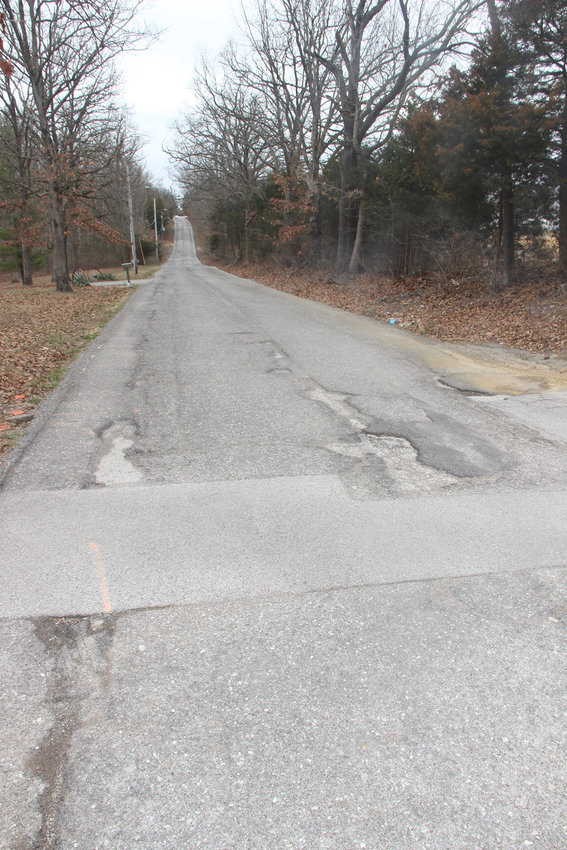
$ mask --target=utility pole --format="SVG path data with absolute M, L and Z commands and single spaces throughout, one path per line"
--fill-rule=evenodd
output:
M 156 253 L 156 259 L 159 264 L 159 254 L 158 231 L 157 214 L 156 203 L 156 199 L 155 194 L 153 200 L 154 222 L 155 239 Z M 150 191 L 152 190 L 152 186 L 146 186 L 146 189 Z
M 154 214 L 154 223 L 155 235 L 156 255 L 156 259 L 159 264 L 159 255 L 158 228 L 157 219 L 156 204 L 156 200 L 155 195 L 153 200 Z
M 135 234 L 133 210 L 133 204 L 131 186 L 129 165 L 127 163 L 126 166 L 127 186 L 128 196 L 129 221 L 131 257 L 134 273 L 137 274 L 137 258 L 136 251 Z

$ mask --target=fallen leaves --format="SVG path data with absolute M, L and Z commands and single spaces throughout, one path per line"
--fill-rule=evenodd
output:
M 118 311 L 132 293 L 132 289 L 117 287 L 80 287 L 69 293 L 57 293 L 48 278 L 40 279 L 31 288 L 0 278 L 0 454 L 10 446 L 23 424 L 33 418 L 33 412 L 42 399 L 57 383 L 65 367 L 99 332 L 113 314 Z
M 501 293 L 489 293 L 481 283 L 448 281 L 442 285 L 419 278 L 396 280 L 367 273 L 340 285 L 329 281 L 328 273 L 300 271 L 294 274 L 254 264 L 229 269 L 238 275 L 256 280 L 265 285 L 302 297 L 322 302 L 341 309 L 398 325 L 411 331 L 447 341 L 480 344 L 502 344 L 512 348 L 548 354 L 567 352 L 567 299 L 554 282 L 540 281 L 535 285 L 514 286 Z

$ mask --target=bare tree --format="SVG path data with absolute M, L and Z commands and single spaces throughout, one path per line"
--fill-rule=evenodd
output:
M 177 167 L 178 179 L 184 189 L 192 194 L 206 195 L 211 203 L 231 197 L 242 205 L 242 220 L 243 244 L 235 243 L 236 260 L 242 258 L 246 263 L 250 258 L 250 233 L 253 217 L 252 200 L 261 176 L 265 174 L 270 157 L 270 149 L 262 130 L 262 105 L 257 96 L 241 83 L 222 75 L 218 80 L 208 66 L 204 63 L 197 78 L 196 87 L 199 104 L 193 113 L 186 116 L 176 127 L 177 137 L 174 150 L 169 152 Z
M 73 163 L 70 153 L 73 134 L 90 111 L 94 103 L 110 102 L 113 91 L 112 60 L 127 47 L 139 46 L 147 41 L 147 36 L 135 29 L 134 16 L 142 0 L 100 0 L 96 4 L 59 0 L 55 3 L 41 0 L 0 0 L 0 12 L 5 18 L 7 43 L 16 69 L 29 86 L 32 97 L 35 122 L 48 197 L 52 236 L 53 275 L 58 290 L 65 291 L 71 288 L 67 255 L 68 220 L 66 192 Z
M 474 0 L 367 0 L 344 0 L 343 19 L 335 30 L 335 41 L 332 51 L 326 54 L 318 53 L 317 58 L 334 76 L 337 84 L 342 133 L 340 149 L 341 179 L 339 207 L 339 225 L 336 272 L 357 271 L 360 265 L 361 229 L 359 215 L 362 211 L 361 196 L 363 177 L 361 170 L 361 154 L 364 145 L 381 140 L 393 129 L 395 119 L 410 90 L 440 63 L 457 45 L 474 9 L 483 4 Z
M 232 71 L 264 101 L 262 120 L 264 136 L 271 146 L 274 169 L 278 170 L 282 163 L 285 177 L 288 196 L 294 183 L 303 183 L 307 187 L 312 213 L 311 228 L 312 236 L 319 236 L 320 171 L 323 158 L 334 137 L 337 116 L 334 75 L 316 59 L 316 54 L 327 50 L 334 31 L 332 24 L 335 13 L 332 4 L 323 4 L 306 0 L 258 0 L 255 16 L 245 15 L 245 32 L 248 50 L 247 62 L 239 64 L 234 56 L 229 64 Z
M 15 95 L 12 75 L 5 77 L 4 86 L 0 88 L 0 104 L 7 119 L 0 131 L 0 141 L 4 148 L 4 152 L 11 160 L 13 165 L 9 175 L 4 174 L 2 180 L 5 190 L 4 205 L 10 208 L 16 222 L 17 235 L 20 245 L 20 274 L 23 285 L 33 285 L 31 250 L 37 237 L 33 223 L 33 206 L 36 199 L 33 184 L 34 160 L 34 141 L 33 124 L 28 105 L 28 96 L 21 99 Z

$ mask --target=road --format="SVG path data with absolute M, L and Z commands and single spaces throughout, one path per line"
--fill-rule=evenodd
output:
M 0 562 L 4 579 L 0 613 L 2 689 L 0 847 L 12 850 L 154 850 L 158 848 L 355 850 L 511 850 L 567 847 L 567 602 L 567 393 L 475 395 L 462 350 L 416 340 L 400 330 L 260 286 L 198 263 L 189 222 L 178 217 L 173 257 L 133 298 L 78 361 L 43 407 L 4 472 L 0 497 Z M 519 362 L 508 378 L 521 384 L 531 367 Z

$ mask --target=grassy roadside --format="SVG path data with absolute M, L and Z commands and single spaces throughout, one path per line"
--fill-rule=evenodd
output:
M 31 419 L 37 406 L 58 384 L 69 366 L 77 356 L 102 330 L 107 323 L 124 305 L 135 290 L 125 286 L 75 287 L 72 293 L 57 293 L 49 276 L 37 276 L 32 287 L 25 287 L 5 276 L 0 282 L 0 456 L 13 446 Z M 122 268 L 104 269 L 118 281 L 125 281 L 125 274 Z M 141 268 L 138 278 L 149 277 L 156 271 L 156 266 Z

